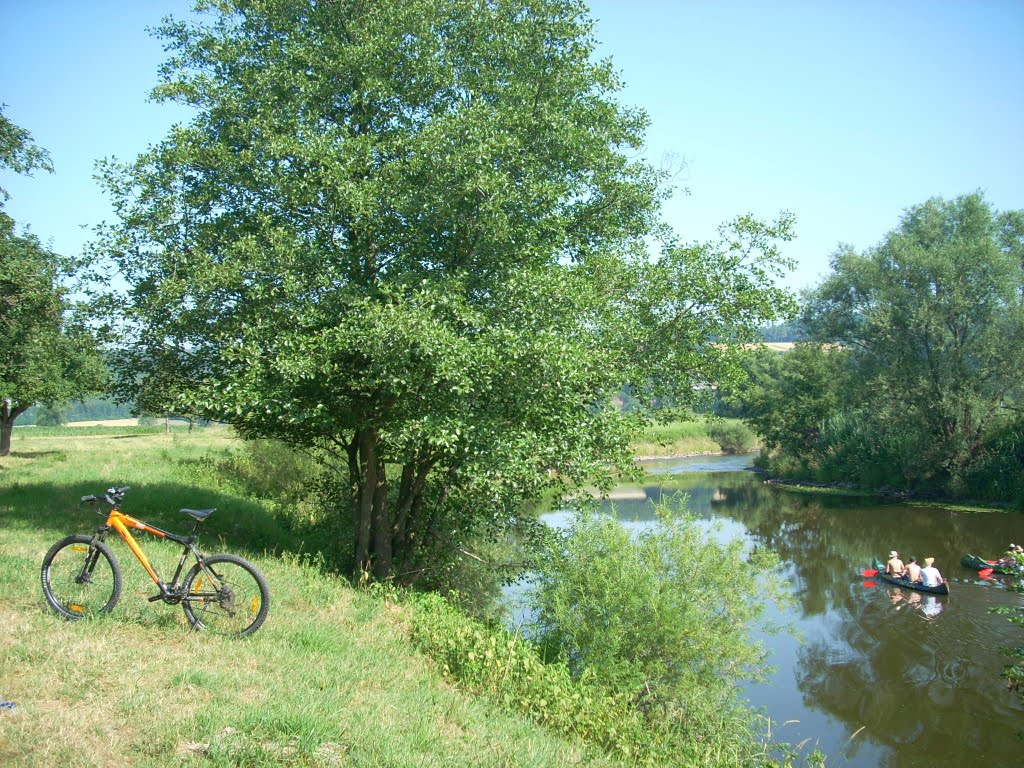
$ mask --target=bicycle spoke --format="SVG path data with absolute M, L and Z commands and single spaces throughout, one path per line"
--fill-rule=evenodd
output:
M 48 553 L 43 563 L 42 578 L 44 593 L 52 608 L 67 618 L 80 619 L 112 609 L 120 594 L 120 573 L 110 553 L 103 548 L 90 546 L 88 537 L 74 536 L 57 543 Z
M 269 596 L 265 582 L 253 566 L 240 558 L 228 555 L 219 555 L 204 560 L 204 569 L 194 569 L 186 581 L 186 590 L 182 601 L 187 615 L 194 626 L 219 633 L 233 635 L 246 635 L 254 631 L 262 624 L 269 606 Z

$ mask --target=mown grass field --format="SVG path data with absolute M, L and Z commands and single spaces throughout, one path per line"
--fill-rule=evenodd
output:
M 227 429 L 189 433 L 33 436 L 17 431 L 12 455 L 0 460 L 0 697 L 14 708 L 0 710 L 0 766 L 279 766 L 558 766 L 618 764 L 605 756 L 449 685 L 433 663 L 415 651 L 407 636 L 403 609 L 323 572 L 302 553 L 303 544 L 275 518 L 272 506 L 238 492 L 218 469 L 239 447 Z M 93 531 L 99 519 L 92 508 L 78 508 L 78 498 L 113 485 L 132 485 L 123 509 L 163 527 L 185 529 L 187 521 L 177 508 L 218 506 L 202 541 L 207 551 L 230 551 L 248 557 L 265 573 L 273 596 L 269 618 L 263 628 L 246 640 L 219 639 L 187 628 L 181 608 L 145 602 L 154 587 L 121 541 L 112 544 L 126 578 L 121 602 L 110 615 L 74 624 L 56 617 L 45 605 L 39 582 L 40 562 L 51 543 L 67 534 Z M 160 569 L 172 568 L 178 554 L 146 536 L 144 544 Z

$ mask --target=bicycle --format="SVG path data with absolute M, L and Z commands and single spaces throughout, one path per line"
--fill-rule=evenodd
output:
M 266 619 L 270 604 L 269 590 L 263 575 L 244 558 L 229 554 L 203 555 L 196 547 L 200 526 L 217 509 L 180 509 L 196 522 L 189 535 L 177 535 L 127 515 L 119 509 L 125 493 L 130 489 L 126 487 L 109 489 L 101 496 L 92 495 L 81 497 L 82 504 L 101 504 L 98 514 L 104 515 L 103 503 L 110 505 L 104 521 L 94 535 L 74 534 L 56 542 L 44 557 L 41 574 L 43 592 L 51 608 L 65 619 L 76 620 L 112 611 L 121 596 L 122 580 L 119 562 L 104 540 L 112 530 L 122 538 L 159 589 L 159 593 L 148 600 L 181 605 L 191 627 L 245 637 L 259 629 Z M 184 546 L 173 580 L 167 585 L 151 564 L 130 529 L 136 529 Z M 181 580 L 181 575 L 190 554 L 196 562 Z

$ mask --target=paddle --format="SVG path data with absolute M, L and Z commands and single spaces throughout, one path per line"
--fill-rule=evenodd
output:
M 875 569 L 865 569 L 861 571 L 861 575 L 866 578 L 868 578 L 878 575 L 879 571 Z
M 985 568 L 978 571 L 978 576 L 981 578 L 986 578 L 990 577 L 993 572 L 993 568 Z

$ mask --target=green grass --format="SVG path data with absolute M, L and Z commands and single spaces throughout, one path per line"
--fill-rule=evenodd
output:
M 89 426 L 33 426 L 15 427 L 14 440 L 19 440 L 24 438 L 49 437 L 68 437 L 163 434 L 169 430 L 162 424 L 157 425 Z M 170 426 L 170 433 L 188 433 L 187 425 L 177 423 Z
M 637 457 L 645 458 L 716 454 L 723 452 L 719 430 L 722 426 L 730 432 L 741 434 L 748 443 L 746 450 L 752 450 L 758 445 L 755 436 L 739 419 L 707 419 L 697 416 L 693 420 L 672 422 L 664 425 L 654 425 L 632 444 Z
M 384 766 L 540 766 L 617 765 L 591 748 L 453 687 L 433 662 L 416 651 L 408 637 L 406 608 L 354 589 L 299 553 L 305 544 L 277 518 L 272 505 L 244 496 L 217 468 L 239 451 L 229 431 L 219 431 L 96 438 L 15 435 L 14 454 L 0 461 L 0 698 L 15 703 L 14 710 L 0 712 L 0 764 L 7 766 L 207 765 Z M 248 640 L 224 640 L 187 628 L 181 608 L 145 602 L 154 588 L 121 541 L 111 544 L 126 576 L 122 600 L 112 614 L 81 622 L 65 622 L 46 609 L 39 584 L 39 566 L 49 544 L 66 534 L 93 530 L 99 519 L 90 508 L 77 508 L 78 497 L 122 484 L 132 485 L 124 510 L 174 530 L 186 528 L 187 519 L 174 510 L 184 506 L 218 506 L 201 543 L 210 551 L 230 551 L 251 558 L 264 573 L 273 595 L 266 625 Z M 177 552 L 146 536 L 143 542 L 161 570 L 174 564 Z

